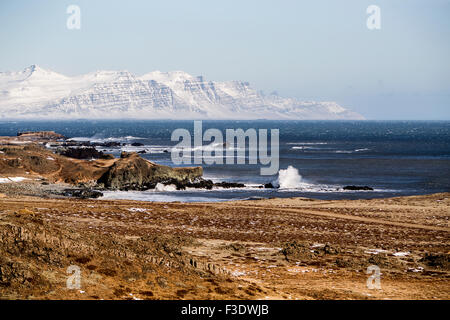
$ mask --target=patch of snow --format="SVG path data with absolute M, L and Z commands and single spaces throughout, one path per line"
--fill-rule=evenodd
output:
M 131 212 L 143 212 L 147 213 L 148 211 L 148 209 L 142 208 L 128 208 L 127 210 Z
M 246 274 L 245 272 L 236 270 L 236 271 L 231 272 L 231 275 L 237 277 L 246 275 Z
M 397 256 L 401 257 L 406 256 L 410 254 L 410 252 L 397 252 L 392 254 L 394 255 L 392 256 Z
M 422 267 L 419 267 L 415 268 L 408 268 L 408 270 L 406 271 L 413 272 L 423 272 L 424 268 Z
M 386 253 L 387 251 L 388 250 L 378 249 L 371 249 L 366 251 L 365 252 L 365 253 L 377 255 L 376 254 L 382 253 Z
M 19 182 L 26 180 L 27 180 L 27 178 L 21 177 L 7 177 L 5 178 L 0 178 L 0 183 L 4 183 Z

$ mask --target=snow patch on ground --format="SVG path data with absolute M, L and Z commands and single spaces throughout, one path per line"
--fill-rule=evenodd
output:
M 0 183 L 4 183 L 19 182 L 26 180 L 27 180 L 27 178 L 21 177 L 7 177 L 5 178 L 0 178 Z
M 387 253 L 387 250 L 379 249 L 372 249 L 365 251 L 365 253 L 372 254 L 377 255 L 375 254 L 383 253 Z
M 397 253 L 393 253 L 393 256 L 403 257 L 408 255 L 411 253 L 409 252 L 395 252 Z
M 149 209 L 141 208 L 128 208 L 127 210 L 131 212 L 142 212 L 147 213 Z

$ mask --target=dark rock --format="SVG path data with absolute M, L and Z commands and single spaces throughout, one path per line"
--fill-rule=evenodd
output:
M 108 160 L 113 159 L 115 159 L 114 155 L 110 154 L 102 154 L 100 157 L 100 159 Z
M 67 189 L 63 191 L 65 196 L 80 198 L 83 199 L 93 198 L 95 199 L 100 197 L 104 195 L 102 194 L 104 193 L 90 189 Z
M 368 260 L 368 263 L 371 264 L 379 266 L 384 266 L 388 265 L 388 260 L 386 254 L 378 253 L 380 254 L 373 255 L 372 254 Z
M 268 183 L 264 185 L 264 188 L 275 188 L 275 187 L 272 183 Z
M 240 183 L 221 182 L 220 182 L 219 183 L 215 183 L 214 186 L 225 188 L 244 188 L 245 186 L 244 184 Z
M 78 159 L 89 159 L 96 158 L 96 159 L 100 158 L 104 155 L 103 152 L 101 152 L 97 151 L 94 147 L 78 148 L 74 148 L 70 147 L 66 149 L 64 149 L 59 151 L 60 154 L 67 157 Z
M 87 146 L 91 146 L 91 143 L 88 141 L 66 141 L 61 145 L 64 147 L 76 147 Z
M 327 243 L 323 248 L 322 251 L 323 249 L 324 254 L 337 254 L 341 252 L 341 250 L 339 246 L 333 246 Z
M 25 132 L 18 132 L 16 136 L 26 138 L 30 140 L 63 140 L 67 139 L 63 135 L 56 133 L 53 131 L 29 131 Z
M 355 268 L 355 262 L 350 259 L 343 258 L 337 257 L 335 261 L 336 266 L 340 268 Z
M 422 262 L 428 266 L 442 269 L 449 270 L 450 268 L 450 254 L 436 254 L 428 253 L 418 262 Z
M 207 180 L 200 178 L 198 178 L 194 181 L 182 181 L 175 179 L 171 179 L 164 181 L 160 182 L 166 185 L 175 185 L 177 190 L 184 190 L 187 188 L 205 189 L 210 190 L 213 188 L 214 184 L 211 180 Z M 156 184 L 152 187 L 155 188 Z
M 120 142 L 110 141 L 109 142 L 97 143 L 91 143 L 92 146 L 106 147 L 109 148 L 120 147 L 121 145 L 121 143 Z
M 144 154 L 148 153 L 144 150 L 137 152 L 139 154 Z
M 308 264 L 312 261 L 316 260 L 317 256 L 315 252 L 310 249 L 310 244 L 294 240 L 295 241 L 286 242 L 282 244 L 282 248 L 281 252 L 285 257 L 286 260 L 291 262 L 296 261 Z
M 134 153 L 130 153 L 128 152 L 122 151 L 120 157 L 122 159 L 124 159 L 129 157 Z
M 373 191 L 374 189 L 370 187 L 366 186 L 358 186 L 350 185 L 352 186 L 347 186 L 343 187 L 343 190 L 360 191 Z
M 134 147 L 143 146 L 145 145 L 143 143 L 135 142 L 130 145 L 132 146 L 136 146 Z
M 202 167 L 180 168 L 172 168 L 168 166 L 158 165 L 146 160 L 142 158 L 136 153 L 122 152 L 120 158 L 98 179 L 97 183 L 102 184 L 108 189 L 133 190 L 145 190 L 155 188 L 157 183 L 170 184 L 174 184 L 180 189 L 189 185 L 191 182 L 201 178 L 203 171 Z M 211 186 L 212 189 L 212 181 Z

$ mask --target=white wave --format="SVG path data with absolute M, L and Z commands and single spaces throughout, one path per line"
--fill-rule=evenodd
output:
M 94 143 L 115 142 L 128 142 L 128 141 L 145 139 L 147 138 L 131 136 L 115 137 L 102 137 L 95 135 L 91 137 L 73 137 L 66 140 L 70 141 L 85 142 L 89 141 Z
M 155 191 L 159 191 L 159 192 L 163 191 L 168 192 L 176 191 L 177 190 L 175 185 L 171 184 L 172 185 L 165 185 L 161 183 L 158 183 L 155 187 Z
M 104 196 L 99 199 L 106 200 L 115 200 L 119 199 L 128 200 L 142 201 L 159 202 L 172 202 L 176 201 L 189 202 L 213 202 L 234 200 L 236 199 L 226 199 L 218 197 L 210 197 L 186 195 L 181 195 L 177 192 L 172 192 L 168 194 L 160 192 L 154 192 L 153 190 L 149 191 L 103 191 Z
M 301 185 L 301 180 L 302 178 L 297 169 L 291 166 L 284 170 L 279 170 L 278 184 L 280 189 L 295 189 L 300 187 Z
M 339 186 L 331 185 L 316 184 L 304 181 L 298 170 L 292 166 L 288 166 L 288 168 L 284 170 L 279 170 L 278 179 L 272 184 L 279 187 L 278 191 L 283 192 L 295 191 L 308 192 L 320 193 L 327 192 L 341 192 L 342 189 Z
M 295 146 L 290 149 L 297 150 L 328 150 L 330 149 L 316 147 L 304 146 Z
M 348 154 L 367 151 L 371 150 L 368 148 L 362 148 L 362 149 L 346 150 L 337 150 L 333 152 L 336 153 L 344 153 Z
M 170 152 L 171 147 L 167 146 L 151 146 L 149 145 L 137 146 L 125 145 L 127 146 L 123 146 L 119 149 L 122 151 L 129 152 L 138 152 L 145 151 L 146 153 L 157 154 L 167 153 Z M 102 147 L 98 147 L 98 149 L 102 149 Z
M 330 143 L 327 142 L 293 142 L 289 143 L 285 143 L 288 145 L 326 145 Z
M 226 154 L 226 151 L 258 151 L 258 149 L 252 148 L 239 148 L 234 145 L 230 145 L 230 144 L 226 142 L 224 143 L 212 143 L 208 145 L 197 146 L 189 147 L 174 147 L 170 149 L 174 151 L 174 152 L 178 151 L 179 152 L 183 151 L 185 152 L 200 151 L 198 150 L 207 151 L 219 151 L 223 150 L 223 154 Z
M 210 143 L 212 144 L 201 146 L 199 146 L 192 148 L 192 151 L 202 150 L 205 151 L 214 151 L 218 150 L 218 151 L 227 149 L 229 146 L 226 142 L 225 144 L 221 143 Z
M 324 152 L 348 154 L 362 152 L 371 150 L 369 148 L 365 148 L 350 150 L 334 150 L 331 148 L 326 148 L 307 146 L 294 146 L 290 148 L 293 150 L 316 150 Z

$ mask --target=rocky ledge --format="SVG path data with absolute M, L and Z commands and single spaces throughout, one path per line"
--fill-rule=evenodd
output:
M 63 194 L 78 197 L 97 197 L 101 194 L 91 191 L 95 189 L 124 190 L 144 190 L 154 188 L 158 183 L 169 184 L 175 184 L 181 188 L 193 185 L 200 186 L 207 183 L 202 179 L 203 171 L 202 167 L 174 168 L 156 164 L 141 157 L 136 153 L 122 153 L 120 158 L 102 155 L 101 159 L 93 160 L 83 160 L 67 157 L 62 154 L 54 153 L 37 142 L 32 142 L 25 144 L 15 145 L 10 143 L 0 144 L 0 177 L 23 177 L 22 180 L 33 181 L 39 181 L 43 184 L 64 183 L 72 185 L 78 188 L 70 191 L 65 190 Z M 86 155 L 76 154 L 81 158 Z
M 203 171 L 202 167 L 172 168 L 168 166 L 158 165 L 142 158 L 136 153 L 132 153 L 122 152 L 121 157 L 115 160 L 113 164 L 105 171 L 97 181 L 98 185 L 107 189 L 132 190 L 143 190 L 155 188 L 157 183 L 169 184 L 174 183 L 183 186 L 194 182 L 202 180 Z

